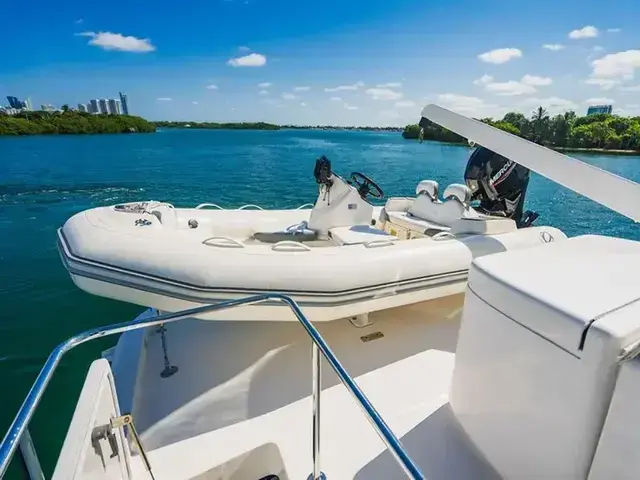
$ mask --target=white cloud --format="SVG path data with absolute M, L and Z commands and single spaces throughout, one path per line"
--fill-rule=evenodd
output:
M 192 101 L 192 104 L 197 105 L 200 103 L 197 101 Z
M 250 50 L 250 48 L 246 46 L 239 46 L 238 49 L 238 51 L 243 52 L 249 52 Z
M 341 97 L 333 96 L 335 97 L 331 97 L 330 100 L 333 101 L 341 102 L 342 100 L 342 98 Z
M 615 100 L 610 98 L 602 97 L 596 97 L 594 98 L 590 98 L 585 100 L 584 103 L 589 104 L 595 105 L 606 104 L 614 104 Z
M 567 36 L 572 39 L 576 39 L 593 38 L 598 36 L 600 32 L 595 26 L 590 25 L 582 28 L 571 31 Z
M 415 107 L 416 105 L 417 104 L 413 101 L 409 100 L 402 100 L 404 101 L 399 101 L 395 103 L 395 107 L 402 108 L 406 108 Z
M 308 105 L 304 102 L 301 102 L 300 105 L 301 107 L 305 107 Z
M 542 77 L 533 75 L 525 74 L 520 81 L 522 83 L 526 85 L 535 86 L 547 86 L 552 84 L 552 79 L 548 77 Z
M 346 85 L 341 85 L 336 87 L 330 88 L 325 88 L 324 91 L 326 92 L 347 91 L 354 91 L 364 86 L 364 82 L 360 81 L 356 82 L 357 83 Z
M 534 108 L 541 106 L 547 110 L 552 115 L 564 112 L 570 110 L 576 110 L 579 106 L 574 102 L 570 100 L 558 97 L 554 97 L 538 98 L 533 97 L 522 100 L 518 105 L 518 106 L 529 109 L 530 108 Z
M 82 19 L 84 18 L 80 18 L 78 19 L 73 23 L 78 24 L 82 24 L 84 20 Z
M 595 78 L 590 78 L 586 80 L 585 79 L 585 83 L 591 85 L 595 85 L 599 86 L 603 90 L 609 90 L 620 84 L 620 80 L 613 79 Z
M 565 46 L 561 44 L 545 44 L 541 47 L 552 51 L 557 51 L 561 50 L 565 48 Z
M 82 32 L 75 35 L 92 38 L 87 44 L 99 47 L 105 50 L 111 50 L 124 51 L 138 53 L 145 53 L 155 51 L 156 47 L 151 43 L 150 39 L 142 39 L 131 36 L 125 36 L 119 33 L 105 32 Z
M 300 92 L 304 92 L 309 91 L 311 87 L 307 86 L 296 86 L 295 88 L 294 86 L 294 91 Z
M 213 90 L 218 90 L 218 86 L 214 84 L 211 84 L 206 86 L 206 89 Z
M 376 85 L 377 88 L 400 88 L 402 87 L 402 83 L 400 82 L 387 82 L 389 83 L 385 83 Z
M 264 95 L 268 95 L 269 92 L 266 90 L 260 90 L 259 93 L 259 95 L 264 96 Z
M 640 84 L 638 85 L 632 86 L 620 87 L 620 90 L 623 91 L 636 92 L 640 92 Z
M 471 106 L 471 105 L 475 105 L 475 106 L 484 104 L 484 100 L 477 97 L 465 96 L 456 94 L 448 93 L 438 95 L 438 100 L 447 103 L 459 103 Z
M 451 93 L 439 94 L 436 100 L 444 106 L 444 107 L 465 115 L 472 116 L 498 116 L 499 108 L 493 104 L 488 104 L 482 99 L 477 97 L 467 96 Z
M 640 105 L 636 104 L 627 104 L 623 106 L 618 106 L 616 109 L 616 113 L 620 115 L 629 116 L 640 116 Z
M 356 106 L 350 105 L 346 103 L 345 102 L 344 107 L 345 109 L 350 110 L 358 110 L 358 107 Z
M 258 87 L 264 89 L 264 88 L 268 88 L 273 85 L 272 83 L 268 82 L 258 83 Z
M 230 59 L 227 64 L 234 67 L 262 67 L 267 63 L 267 59 L 264 55 L 256 53 L 252 53 L 245 56 Z
M 478 58 L 482 61 L 487 63 L 498 64 L 502 64 L 507 62 L 513 59 L 522 57 L 522 51 L 516 48 L 502 48 L 500 49 L 495 49 L 478 55 Z
M 619 28 L 609 28 L 608 27 L 607 32 L 612 33 L 617 33 L 621 32 L 621 29 Z
M 296 95 L 287 92 L 282 94 L 281 97 L 286 100 L 293 100 L 297 98 Z
M 473 81 L 474 85 L 485 85 L 492 82 L 493 81 L 493 77 L 491 75 L 485 74 L 483 76 Z
M 632 79 L 634 76 L 635 69 L 640 68 L 640 50 L 629 50 L 625 51 L 606 55 L 598 59 L 591 62 L 592 69 L 591 77 L 596 78 L 612 79 L 613 78 Z
M 160 101 L 172 101 L 172 98 L 168 97 L 158 97 L 157 100 Z
M 540 86 L 547 86 L 552 84 L 552 79 L 548 77 L 543 77 L 527 74 L 522 77 L 519 81 L 514 80 L 503 82 L 495 82 L 492 76 L 486 74 L 472 82 L 476 85 L 483 86 L 488 91 L 503 96 L 515 96 L 535 93 Z
M 375 100 L 398 100 L 402 98 L 403 94 L 387 88 L 371 88 L 364 91 L 369 95 Z
M 593 52 L 601 52 L 605 50 L 604 47 L 597 45 L 592 48 Z
M 497 82 L 489 83 L 484 86 L 486 90 L 501 96 L 514 96 L 534 93 L 538 90 L 534 86 L 528 85 L 514 80 L 504 82 Z

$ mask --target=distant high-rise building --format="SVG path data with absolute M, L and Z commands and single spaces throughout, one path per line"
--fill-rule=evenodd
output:
M 589 106 L 587 112 L 587 117 L 588 115 L 599 114 L 611 114 L 612 112 L 612 105 L 595 105 L 593 106 Z
M 120 99 L 121 103 L 121 110 L 124 115 L 129 115 L 128 101 L 128 97 L 126 93 L 122 92 L 119 92 Z
M 108 103 L 107 99 L 99 99 L 98 102 L 98 107 L 99 113 L 104 114 L 105 114 L 109 113 L 108 104 Z
M 56 111 L 56 107 L 50 104 L 42 104 L 41 106 L 41 110 L 44 111 L 48 112 L 52 112 Z
M 88 111 L 91 113 L 95 114 L 99 113 L 98 99 L 91 99 L 88 105 Z
M 32 106 L 31 99 L 29 98 L 27 98 L 24 103 L 26 109 L 28 110 L 32 110 Z
M 109 113 L 116 115 L 120 115 L 121 113 L 121 105 L 119 100 L 113 99 L 109 99 L 108 101 Z
M 86 104 L 79 103 L 77 106 L 78 111 L 81 112 L 88 112 L 88 109 Z
M 6 97 L 9 103 L 10 108 L 19 109 L 23 108 L 23 104 L 17 97 L 13 96 L 8 96 Z

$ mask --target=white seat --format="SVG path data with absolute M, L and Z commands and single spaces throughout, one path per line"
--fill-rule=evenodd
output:
M 445 201 L 441 201 L 432 195 L 437 191 L 437 183 L 432 181 L 421 181 L 417 189 L 421 192 L 406 212 L 386 212 L 392 222 L 399 221 L 402 226 L 413 229 L 417 227 L 422 230 L 426 229 L 449 230 L 454 223 L 462 218 L 478 217 L 478 215 L 469 205 L 471 193 L 467 185 L 455 184 L 448 186 L 444 193 Z
M 427 195 L 436 202 L 438 197 L 439 185 L 437 181 L 431 180 L 424 180 L 420 181 L 416 187 L 416 195 L 418 196 L 423 195 Z

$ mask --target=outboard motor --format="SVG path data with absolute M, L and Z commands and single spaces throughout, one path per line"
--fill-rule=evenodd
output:
M 514 220 L 519 228 L 529 227 L 538 216 L 535 212 L 528 211 L 523 214 L 524 201 L 530 176 L 529 169 L 482 146 L 478 146 L 470 156 L 464 174 L 465 182 L 472 192 L 472 200 L 480 200 L 480 205 L 475 209 L 482 213 L 490 215 L 503 216 Z

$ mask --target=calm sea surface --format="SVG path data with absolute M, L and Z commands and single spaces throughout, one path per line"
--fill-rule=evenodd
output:
M 252 202 L 268 208 L 291 208 L 315 200 L 316 190 L 312 174 L 315 159 L 325 153 L 332 161 L 334 171 L 343 175 L 359 170 L 377 181 L 388 196 L 412 195 L 419 179 L 438 179 L 442 189 L 450 183 L 460 182 L 469 151 L 466 147 L 404 141 L 398 133 L 307 131 L 237 131 L 165 130 L 155 134 L 12 138 L 0 138 L 0 386 L 0 429 L 3 434 L 51 349 L 68 336 L 88 328 L 132 319 L 141 308 L 88 295 L 75 287 L 61 265 L 56 248 L 56 229 L 76 212 L 97 206 L 144 199 L 167 200 L 178 206 L 191 206 L 208 201 L 232 208 Z M 34 419 L 31 430 L 46 473 L 51 472 L 90 361 L 116 341 L 107 339 L 77 348 L 62 363 Z M 640 240 L 640 230 L 634 223 L 534 174 L 529 189 L 527 207 L 541 213 L 538 223 L 555 225 L 571 236 L 591 232 Z M 640 183 L 640 157 L 576 155 L 582 159 Z M 21 478 L 14 465 L 10 478 Z

